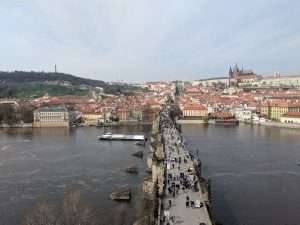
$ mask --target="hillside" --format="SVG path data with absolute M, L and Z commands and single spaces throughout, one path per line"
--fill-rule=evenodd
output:
M 0 72 L 0 83 L 18 83 L 39 82 L 44 82 L 65 81 L 69 82 L 73 85 L 88 85 L 94 87 L 98 86 L 101 87 L 105 86 L 107 84 L 103 81 L 101 81 L 83 78 L 74 76 L 69 74 L 59 73 L 34 72 L 14 71 L 16 72 Z
M 0 98 L 9 97 L 29 97 L 42 96 L 48 93 L 50 96 L 69 95 L 76 95 L 83 96 L 88 94 L 90 90 L 93 90 L 97 87 L 103 88 L 104 92 L 110 94 L 125 93 L 136 90 L 132 87 L 127 85 L 111 85 L 103 81 L 89 79 L 83 78 L 68 74 L 60 73 L 34 72 L 15 71 L 13 72 L 0 72 Z

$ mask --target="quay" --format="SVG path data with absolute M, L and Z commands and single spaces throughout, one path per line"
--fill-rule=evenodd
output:
M 246 121 L 246 124 L 257 125 L 273 127 L 282 128 L 296 129 L 300 129 L 300 124 L 292 124 L 273 121 L 264 121 L 266 122 L 252 123 L 247 123 Z
M 210 183 L 201 177 L 201 162 L 193 157 L 185 148 L 184 141 L 180 131 L 176 124 L 176 116 L 174 113 L 173 105 L 167 104 L 160 113 L 159 117 L 153 125 L 151 140 L 151 153 L 147 160 L 147 165 L 151 175 L 143 182 L 143 189 L 147 195 L 148 214 L 138 220 L 134 225 L 147 225 L 145 224 L 166 225 L 180 224 L 189 225 L 214 225 L 209 206 L 210 202 Z

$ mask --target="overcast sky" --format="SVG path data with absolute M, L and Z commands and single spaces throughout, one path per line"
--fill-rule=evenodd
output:
M 109 81 L 124 80 L 132 81 L 181 79 L 190 80 L 213 76 L 221 76 L 228 73 L 229 65 L 237 63 L 262 74 L 272 74 L 275 70 L 283 73 L 300 74 L 300 0 L 294 0 L 188 0 L 90 0 L 86 1 L 78 0 L 0 0 L 0 70 L 28 70 L 49 71 L 53 70 L 53 64 L 57 64 L 59 72 L 70 73 L 81 76 Z

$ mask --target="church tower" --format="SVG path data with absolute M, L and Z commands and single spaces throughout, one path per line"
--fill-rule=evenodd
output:
M 233 78 L 233 72 L 231 67 L 230 65 L 229 74 L 229 78 L 228 83 L 229 81 L 228 85 L 230 88 L 231 84 L 231 78 Z

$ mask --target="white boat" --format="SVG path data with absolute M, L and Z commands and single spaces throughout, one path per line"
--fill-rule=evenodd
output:
M 132 141 L 145 141 L 146 139 L 144 135 L 131 135 L 117 134 L 107 133 L 105 134 L 104 134 L 98 137 L 99 140 L 115 140 Z

